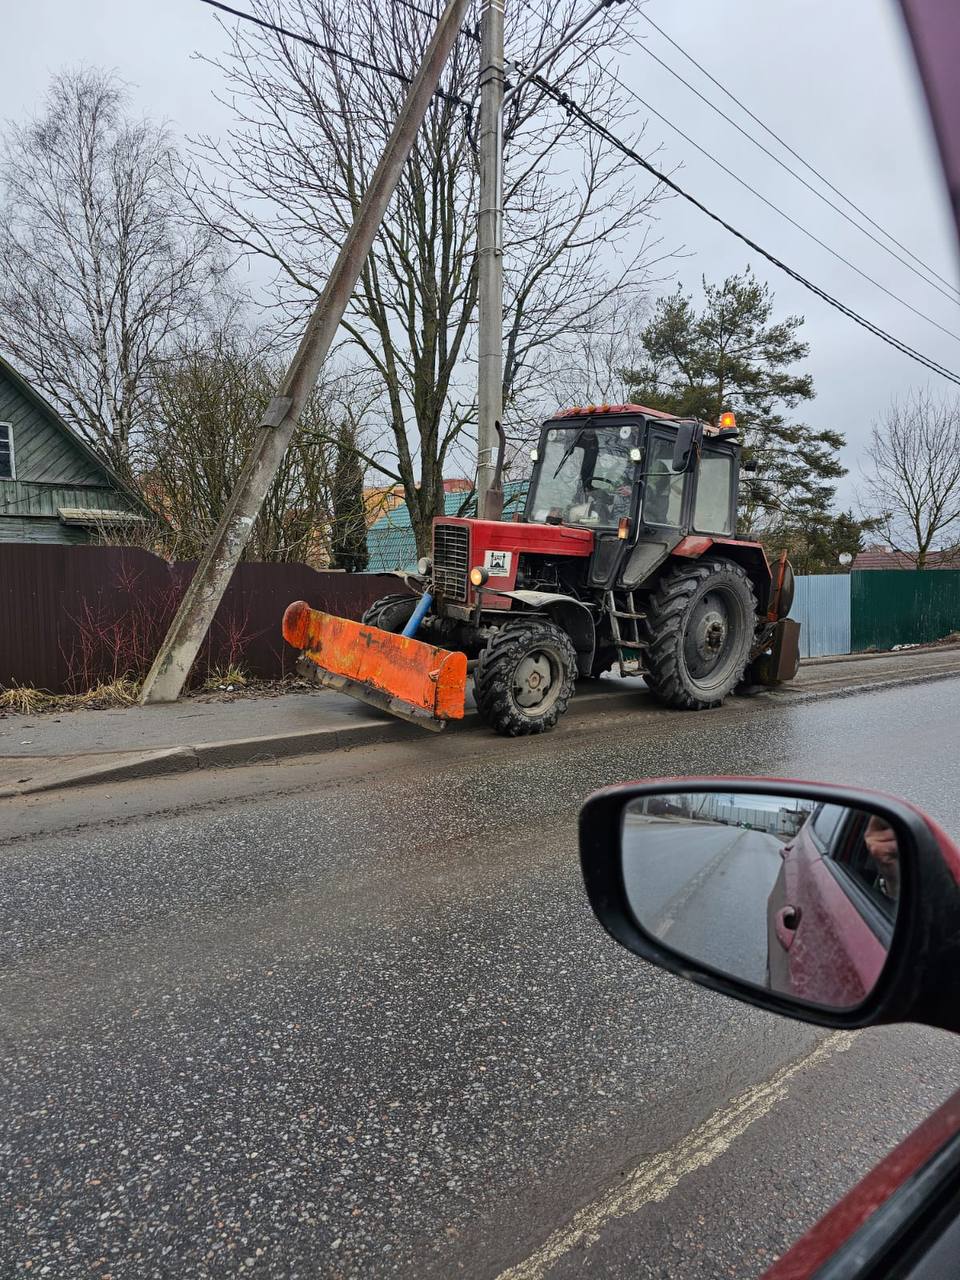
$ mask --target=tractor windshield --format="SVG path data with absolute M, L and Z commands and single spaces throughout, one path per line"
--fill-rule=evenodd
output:
M 639 447 L 641 423 L 624 425 L 602 424 L 549 428 L 542 441 L 540 465 L 533 481 L 526 517 L 538 523 L 557 523 L 615 527 L 621 517 L 630 516 L 637 464 L 629 454 Z

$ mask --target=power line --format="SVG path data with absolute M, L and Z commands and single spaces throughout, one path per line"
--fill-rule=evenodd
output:
M 797 282 L 862 327 L 931 371 L 937 373 L 960 386 L 960 376 L 929 357 L 925 356 L 858 313 L 801 274 L 738 230 L 667 176 L 659 171 L 648 161 L 599 122 L 595 120 L 566 93 L 538 75 L 532 78 L 532 83 L 571 114 L 576 115 L 581 121 L 649 173 L 659 182 L 665 185 Z M 292 39 L 301 41 L 336 56 L 340 56 L 381 74 L 389 74 L 409 82 L 408 78 L 397 72 L 366 63 L 342 51 L 325 46 L 305 35 L 287 30 L 277 25 L 226 5 L 219 0 L 200 0 L 205 3 Z M 426 16 L 432 16 L 408 0 L 398 1 Z M 636 95 L 641 104 L 667 123 L 668 121 Z M 878 286 L 911 310 L 916 310 L 879 284 Z M 523 70 L 521 65 L 511 60 L 511 66 L 522 74 Z M 461 99 L 453 99 L 462 105 L 472 106 Z M 766 198 L 753 192 L 767 203 Z M 923 313 L 915 312 L 924 318 Z M 950 336 L 957 337 L 945 330 Z M 873 283 L 870 277 L 864 276 Z
M 330 56 L 340 58 L 359 68 L 372 71 L 410 85 L 413 78 L 399 71 L 367 61 L 345 51 L 321 42 L 305 34 L 296 32 L 250 13 L 235 8 L 219 0 L 200 0 L 200 2 L 293 40 L 303 43 Z M 467 100 L 438 88 L 435 95 L 471 111 L 474 105 Z
M 809 239 L 895 301 L 954 340 L 960 343 L 960 336 L 897 294 L 817 236 L 722 162 L 710 151 L 699 144 L 620 79 L 616 76 L 618 84 L 638 103 L 674 131 L 689 144 Z M 817 196 L 922 280 L 953 302 L 957 301 L 873 235 L 827 198 L 721 110 L 642 43 L 641 48 L 723 118 Z M 586 56 L 605 74 L 610 74 L 593 51 L 588 50 Z M 400 0 L 402 4 L 411 0 Z
M 729 99 L 832 192 L 848 205 L 878 231 L 955 294 L 960 293 L 957 287 L 914 253 L 840 190 L 823 174 L 753 112 L 725 85 L 690 54 L 644 11 L 635 4 L 630 6 L 675 49 Z M 670 73 L 687 84 L 673 69 L 662 63 Z M 761 149 L 766 150 L 756 139 L 751 138 Z M 807 185 L 800 176 L 794 173 L 796 177 Z M 715 110 L 720 110 L 704 98 Z M 735 128 L 741 128 L 731 120 Z M 860 228 L 865 234 L 869 234 L 864 228 Z M 774 156 L 778 163 L 784 163 Z M 825 200 L 821 193 L 815 193 Z M 661 60 L 651 53 L 658 62 Z M 826 202 L 835 208 L 831 201 Z
M 853 218 L 842 208 L 831 200 L 782 159 L 734 120 L 654 52 L 645 44 L 639 43 L 638 47 L 656 62 L 724 120 L 805 187 L 810 192 L 926 284 L 955 304 L 960 300 L 959 291 L 954 288 L 952 293 L 942 287 Z
M 568 112 L 575 116 L 601 137 L 663 184 L 687 201 L 754 251 L 842 314 L 929 370 L 938 373 L 960 387 L 960 376 L 933 359 L 922 354 L 840 301 L 744 234 L 659 170 L 602 124 L 594 119 L 567 94 L 540 77 L 534 81 L 540 89 Z
M 727 166 L 712 153 L 698 143 L 617 77 L 615 77 L 622 88 L 639 104 L 669 127 L 694 148 L 809 239 L 892 299 L 954 340 L 960 343 L 960 335 L 947 328 L 881 283 L 792 217 L 738 174 Z M 588 54 L 601 70 L 605 70 L 593 54 Z

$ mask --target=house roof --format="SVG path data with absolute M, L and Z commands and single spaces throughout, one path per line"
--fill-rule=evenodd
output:
M 852 570 L 916 570 L 916 555 L 895 550 L 888 547 L 874 546 L 867 548 L 858 554 L 851 566 Z M 943 551 L 928 551 L 925 561 L 925 569 L 953 569 L 960 568 L 960 548 Z
M 61 506 L 58 510 L 58 515 L 61 521 L 65 524 L 88 526 L 127 524 L 133 522 L 144 522 L 146 517 L 123 510 L 67 507 Z
M 409 511 L 405 503 L 387 513 L 370 527 L 367 534 L 368 559 L 367 572 L 390 572 L 397 569 L 414 570 L 418 557 L 414 532 L 411 525 Z M 447 490 L 444 495 L 444 514 L 450 516 L 472 516 L 476 514 L 476 495 L 474 490 Z M 504 482 L 504 511 L 517 509 L 526 497 L 527 480 Z
M 54 406 L 31 385 L 4 357 L 0 355 L 0 371 L 17 389 L 25 398 L 35 405 L 58 430 L 97 468 L 104 473 L 113 487 L 126 496 L 141 510 L 149 512 L 149 508 L 140 495 L 120 477 L 100 455 L 75 431 L 69 426 Z

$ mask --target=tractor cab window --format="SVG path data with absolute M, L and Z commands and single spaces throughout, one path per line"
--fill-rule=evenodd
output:
M 644 522 L 651 525 L 680 526 L 681 520 L 684 480 L 684 474 L 673 470 L 674 439 L 666 436 L 651 435 L 645 466 L 643 517 Z
M 616 526 L 620 518 L 630 516 L 637 468 L 629 453 L 637 447 L 640 427 L 636 425 L 590 425 L 548 428 L 542 443 L 540 463 L 528 503 L 528 518 L 540 523 L 576 524 L 607 528 Z
M 731 454 L 705 448 L 702 452 L 699 469 L 693 527 L 699 532 L 729 535 L 733 533 L 732 508 L 732 494 L 734 474 L 733 458 Z

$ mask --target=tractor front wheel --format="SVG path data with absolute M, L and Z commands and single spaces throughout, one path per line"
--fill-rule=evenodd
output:
M 376 600 L 363 614 L 361 620 L 363 624 L 397 634 L 401 633 L 411 617 L 418 602 L 418 597 L 411 595 L 393 595 Z
M 752 586 L 744 570 L 734 562 L 717 560 L 695 563 L 667 574 L 649 597 L 646 608 L 647 645 L 644 678 L 658 698 L 666 705 L 686 709 L 701 709 L 718 706 L 743 678 L 756 628 L 756 602 Z
M 514 736 L 542 733 L 552 728 L 565 710 L 573 693 L 577 672 L 577 656 L 571 641 L 564 631 L 552 623 L 537 618 L 508 623 L 488 641 L 474 673 L 474 690 L 479 717 L 501 735 Z

